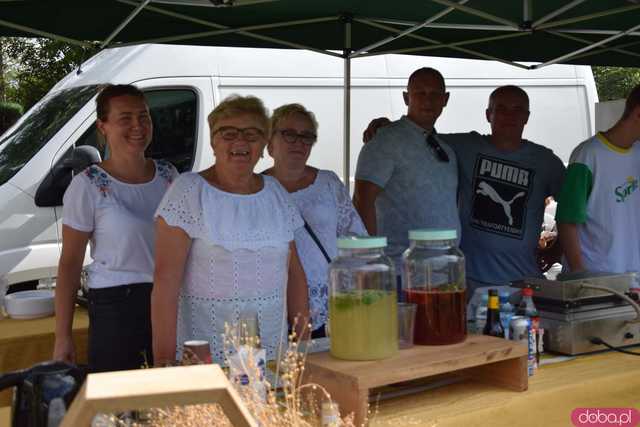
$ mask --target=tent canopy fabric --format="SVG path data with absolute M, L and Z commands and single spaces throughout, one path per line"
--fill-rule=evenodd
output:
M 392 53 L 494 60 L 525 68 L 537 68 L 556 63 L 622 66 L 640 66 L 640 0 L 171 0 L 0 0 L 0 36 L 48 37 L 78 44 L 97 42 L 104 48 L 130 44 L 155 43 L 248 47 L 305 49 L 345 58 L 344 87 L 343 168 L 345 184 L 350 187 L 350 61 L 356 57 Z M 519 62 L 534 62 L 525 66 Z
M 96 41 L 106 46 L 149 42 L 202 45 L 285 48 L 304 48 L 352 58 L 365 55 L 392 53 L 514 61 L 539 62 L 535 67 L 557 62 L 596 65 L 640 66 L 640 0 L 321 0 L 0 0 L 0 36 L 45 36 L 77 43 Z

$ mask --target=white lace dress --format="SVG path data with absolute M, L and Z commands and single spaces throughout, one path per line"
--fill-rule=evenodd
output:
M 192 239 L 179 298 L 177 326 L 177 357 L 181 358 L 182 344 L 185 340 L 204 339 L 209 341 L 215 363 L 223 363 L 223 338 L 225 323 L 236 323 L 241 315 L 257 313 L 262 345 L 267 351 L 267 358 L 275 358 L 279 345 L 287 336 L 286 302 L 289 244 L 294 238 L 294 233 L 303 223 L 290 195 L 273 177 L 264 176 L 264 188 L 256 194 L 244 195 L 228 193 L 215 188 L 196 173 L 186 173 L 177 178 L 158 208 L 156 215 L 162 217 L 169 225 L 182 228 Z
M 347 190 L 335 173 L 327 170 L 319 170 L 315 181 L 309 186 L 301 190 L 290 193 L 303 218 L 314 232 L 332 260 L 337 256 L 337 237 L 351 235 L 367 235 L 366 230 L 358 214 L 353 206 Z M 309 302 L 312 320 L 312 326 L 314 330 L 324 325 L 328 317 L 328 263 L 319 248 L 305 228 L 300 228 L 295 233 L 295 240 L 298 253 L 306 275 L 309 288 Z

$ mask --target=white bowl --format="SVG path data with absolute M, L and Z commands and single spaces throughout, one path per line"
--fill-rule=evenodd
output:
M 46 317 L 54 314 L 54 292 L 50 290 L 34 290 L 30 291 L 23 291 L 5 295 L 5 310 L 8 316 L 15 319 L 32 319 L 42 317 Z

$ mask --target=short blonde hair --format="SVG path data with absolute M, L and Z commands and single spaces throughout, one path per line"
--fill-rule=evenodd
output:
M 318 127 L 318 123 L 315 116 L 312 112 L 308 110 L 302 105 L 298 103 L 293 103 L 289 104 L 286 104 L 279 107 L 274 110 L 272 115 L 270 121 L 271 132 L 273 133 L 276 128 L 277 123 L 284 118 L 293 114 L 300 114 L 304 116 L 311 122 L 314 131 L 317 135 Z
M 261 100 L 254 96 L 244 96 L 233 94 L 223 100 L 208 116 L 208 122 L 212 132 L 216 123 L 221 120 L 240 115 L 249 114 L 256 116 L 262 124 L 265 136 L 269 134 L 269 116 L 268 111 Z

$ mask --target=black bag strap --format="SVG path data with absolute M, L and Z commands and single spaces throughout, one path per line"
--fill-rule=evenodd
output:
M 307 222 L 303 218 L 304 222 L 304 227 L 310 236 L 314 241 L 324 256 L 324 257 L 327 262 L 327 263 L 331 263 L 331 259 L 325 249 L 316 235 L 312 229 Z

